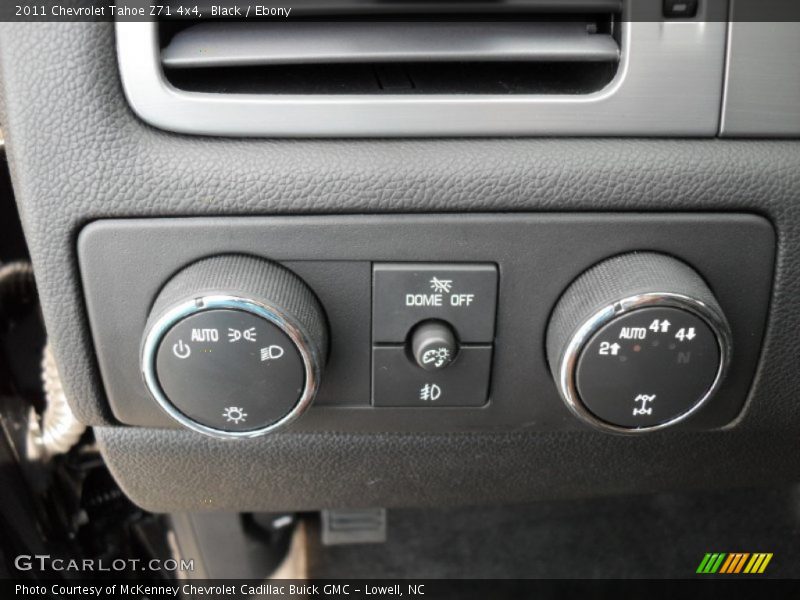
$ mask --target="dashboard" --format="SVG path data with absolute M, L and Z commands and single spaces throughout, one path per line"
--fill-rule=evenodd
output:
M 637 14 L 628 2 L 588 2 L 563 22 L 545 11 L 508 28 L 437 27 L 434 37 L 404 21 L 387 20 L 376 47 L 375 30 L 338 23 L 326 38 L 321 19 L 292 22 L 292 34 L 263 43 L 265 22 L 137 22 L 13 23 L 0 26 L 2 120 L 18 205 L 35 271 L 48 333 L 74 415 L 93 428 L 100 450 L 120 488 L 138 505 L 155 512 L 316 510 L 325 508 L 447 506 L 790 483 L 800 477 L 797 334 L 800 250 L 800 78 L 796 75 L 798 24 L 742 21 L 746 3 L 701 1 L 692 15 L 664 16 L 662 2 L 643 2 Z M 399 61 L 408 66 L 403 78 L 383 63 Z M 341 47 L 344 26 L 358 43 Z M 361 76 L 377 62 L 377 79 Z M 382 46 L 400 54 L 387 61 Z

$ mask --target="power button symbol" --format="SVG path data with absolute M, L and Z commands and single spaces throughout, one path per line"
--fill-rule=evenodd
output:
M 175 356 L 180 359 L 185 359 L 189 357 L 191 353 L 191 349 L 188 344 L 184 344 L 183 340 L 179 340 L 176 344 L 174 344 L 172 349 Z

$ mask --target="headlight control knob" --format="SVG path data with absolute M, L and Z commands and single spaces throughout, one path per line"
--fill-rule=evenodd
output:
M 562 398 L 577 416 L 597 427 L 622 433 L 652 431 L 678 423 L 697 411 L 718 389 L 730 360 L 731 334 L 727 321 L 711 290 L 694 270 L 679 260 L 655 253 L 631 253 L 606 260 L 579 276 L 561 297 L 553 313 L 547 335 L 547 355 L 551 370 Z
M 263 259 L 239 255 L 225 255 L 205 259 L 186 267 L 168 282 L 155 301 L 143 340 L 141 358 L 144 381 L 154 399 L 173 418 L 186 427 L 211 436 L 231 438 L 252 437 L 268 433 L 294 420 L 310 405 L 319 386 L 327 350 L 327 327 L 323 311 L 313 292 L 295 275 L 283 267 Z

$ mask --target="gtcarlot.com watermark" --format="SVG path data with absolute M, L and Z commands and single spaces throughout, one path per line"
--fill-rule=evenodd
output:
M 15 568 L 20 571 L 55 572 L 123 572 L 138 571 L 161 572 L 194 571 L 194 559 L 155 559 L 145 560 L 133 558 L 125 559 L 120 558 L 112 560 L 94 559 L 66 559 L 52 556 L 48 554 L 39 554 L 35 555 L 17 555 L 14 561 Z

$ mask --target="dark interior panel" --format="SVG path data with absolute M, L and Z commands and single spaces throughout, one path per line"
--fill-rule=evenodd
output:
M 213 138 L 172 134 L 143 123 L 129 108 L 120 82 L 112 23 L 17 23 L 0 27 L 2 121 L 16 196 L 36 275 L 48 333 L 73 410 L 82 421 L 95 426 L 100 447 L 120 485 L 136 503 L 154 510 L 259 510 L 362 506 L 406 506 L 525 502 L 533 499 L 779 484 L 799 479 L 800 361 L 795 348 L 800 255 L 800 146 L 794 141 L 699 139 L 547 138 L 315 140 Z M 333 289 L 339 277 L 320 264 L 326 260 L 356 261 L 356 270 L 340 272 L 348 287 L 343 303 L 359 302 L 373 261 L 465 260 L 500 263 L 500 303 L 547 275 L 535 342 L 544 355 L 543 323 L 556 298 L 579 272 L 614 253 L 642 248 L 658 250 L 690 261 L 712 285 L 734 326 L 745 363 L 731 375 L 736 388 L 725 416 L 708 425 L 716 430 L 671 431 L 632 438 L 585 430 L 559 401 L 542 358 L 526 382 L 553 412 L 535 413 L 524 395 L 508 395 L 517 411 L 487 422 L 465 415 L 463 431 L 411 417 L 351 428 L 344 418 L 324 424 L 321 416 L 335 413 L 333 389 L 307 416 L 308 427 L 233 444 L 170 428 L 144 395 L 131 357 L 137 354 L 142 325 L 160 285 L 189 261 L 217 251 L 245 251 L 282 262 L 325 289 Z M 81 233 L 108 221 L 125 225 L 109 232 L 96 264 L 82 263 Z M 369 395 L 368 371 L 362 366 L 334 381 L 362 403 Z M 502 335 L 524 337 L 515 326 L 521 311 L 511 321 L 498 312 L 497 365 L 509 351 Z M 549 238 L 553 254 L 533 260 L 537 278 L 525 280 L 525 257 Z M 334 222 L 379 224 L 369 240 L 329 225 Z M 516 233 L 493 238 L 472 224 L 487 219 Z M 436 225 L 422 225 L 430 212 L 448 229 L 448 245 L 436 246 Z M 526 223 L 562 221 L 565 228 L 556 234 L 525 230 Z M 274 226 L 285 221 L 315 223 L 314 236 Z M 364 329 L 343 327 L 348 343 L 366 337 Z M 580 244 L 571 242 L 567 224 L 581 223 Z M 758 224 L 755 235 L 734 225 L 742 220 Z M 672 219 L 679 223 L 680 236 L 659 225 Z M 111 261 L 114 249 L 126 249 L 124 264 Z M 86 277 L 101 261 L 105 279 Z M 149 230 L 140 241 L 131 233 L 143 222 Z M 602 236 L 596 227 L 626 217 Z M 106 354 L 115 337 L 125 353 Z M 348 320 L 342 304 L 328 316 Z M 555 259 L 570 266 L 562 271 L 548 268 Z M 90 329 L 103 309 L 103 329 Z M 501 403 L 493 401 L 482 411 L 488 415 Z M 334 246 L 315 245 L 339 237 Z M 122 406 L 148 407 L 127 412 Z
M 201 258 L 223 254 L 243 254 L 278 261 L 301 277 L 319 296 L 333 333 L 330 357 L 337 362 L 325 368 L 317 404 L 291 427 L 297 431 L 361 431 L 386 432 L 512 430 L 546 431 L 583 428 L 559 400 L 543 348 L 548 320 L 561 293 L 578 275 L 603 259 L 633 251 L 654 251 L 674 256 L 695 267 L 717 296 L 734 332 L 731 372 L 718 398 L 686 426 L 696 428 L 722 427 L 736 418 L 747 394 L 759 353 L 773 270 L 773 229 L 761 216 L 734 214 L 614 214 L 497 215 L 493 214 L 371 217 L 367 216 L 150 220 L 99 220 L 84 229 L 78 241 L 81 273 L 96 350 L 112 410 L 120 423 L 155 427 L 176 425 L 151 399 L 140 376 L 140 341 L 155 297 L 170 275 Z M 485 316 L 492 325 L 496 309 L 496 332 L 470 341 L 494 344 L 490 400 L 473 408 L 439 407 L 422 403 L 401 408 L 370 407 L 370 333 L 397 312 L 378 313 L 376 307 L 407 290 L 402 284 L 385 299 L 371 283 L 370 264 L 383 265 L 389 260 L 424 265 L 431 263 L 497 264 L 499 278 L 496 304 L 474 305 L 478 312 L 468 312 L 459 329 L 462 339 Z M 457 289 L 475 292 L 478 299 L 495 293 L 452 273 Z M 377 342 L 405 341 L 406 326 L 397 335 L 376 333 Z M 406 392 L 413 401 L 413 387 Z M 346 339 L 336 336 L 348 330 Z

